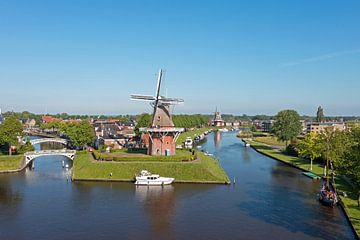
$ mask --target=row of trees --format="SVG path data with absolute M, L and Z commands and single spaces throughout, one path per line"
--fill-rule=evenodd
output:
M 70 139 L 72 145 L 78 148 L 84 148 L 88 145 L 92 145 L 96 138 L 94 130 L 91 124 L 86 120 L 84 120 L 78 123 L 67 123 L 59 121 L 50 122 L 50 123 L 43 124 L 40 126 L 44 129 L 52 129 L 53 131 L 57 131 L 62 134 L 69 138 L 69 141 Z
M 329 128 L 323 132 L 316 134 L 311 133 L 297 144 L 298 150 L 300 156 L 305 157 L 311 160 L 311 162 L 316 159 L 321 159 L 325 160 L 327 158 L 332 162 L 336 171 L 343 175 L 350 177 L 358 184 L 360 184 L 360 128 L 355 128 L 350 131 L 335 131 Z
M 301 131 L 300 116 L 295 110 L 282 110 L 275 117 L 275 122 L 272 129 L 274 135 L 280 140 L 286 142 L 287 150 L 289 149 L 288 144 L 291 141 L 291 148 L 300 156 L 309 159 L 311 162 L 311 171 L 313 162 L 315 159 L 323 161 L 329 159 L 338 173 L 345 175 L 353 179 L 355 183 L 360 184 L 360 128 L 353 128 L 347 131 L 341 131 L 335 130 L 331 127 L 327 128 L 322 132 L 317 134 L 312 132 L 299 141 L 298 137 Z M 322 122 L 325 118 L 323 113 L 323 109 L 320 106 L 317 113 L 317 121 Z
M 10 116 L 15 117 L 19 120 L 21 120 L 25 122 L 28 119 L 33 119 L 37 122 L 35 123 L 39 125 L 41 124 L 41 115 L 32 113 L 27 111 L 22 111 L 24 112 L 6 112 L 3 114 L 5 118 L 12 117 Z
M 189 128 L 198 127 L 202 127 L 208 124 L 209 120 L 209 117 L 203 115 L 197 114 L 195 115 L 173 115 L 173 121 L 175 126 L 178 127 Z

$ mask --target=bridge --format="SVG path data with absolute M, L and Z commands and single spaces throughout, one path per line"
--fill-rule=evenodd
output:
M 68 140 L 61 138 L 39 138 L 41 139 L 36 139 L 30 140 L 30 143 L 33 145 L 42 143 L 53 142 L 60 143 L 66 145 L 68 142 Z
M 28 135 L 35 136 L 45 137 L 50 138 L 57 138 L 58 136 L 59 135 L 49 133 L 36 129 L 27 129 L 29 130 L 24 130 L 23 132 Z
M 25 160 L 25 164 L 27 165 L 33 160 L 38 157 L 43 156 L 50 156 L 59 155 L 64 156 L 70 159 L 70 160 L 74 160 L 76 154 L 76 150 L 71 150 L 64 149 L 60 150 L 41 150 L 37 151 L 27 152 L 24 154 Z

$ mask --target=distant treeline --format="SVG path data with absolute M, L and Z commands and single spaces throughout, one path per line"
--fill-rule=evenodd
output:
M 57 118 L 61 118 L 65 120 L 74 119 L 83 119 L 81 120 L 90 119 L 117 119 L 123 122 L 134 120 L 140 120 L 138 119 L 145 114 L 131 115 L 78 115 L 80 114 L 73 115 L 65 113 L 51 114 L 37 114 L 26 111 L 20 112 L 11 112 L 9 111 L 4 113 L 4 117 L 11 116 L 15 116 L 24 122 L 28 119 L 35 119 L 37 124 L 40 125 L 42 120 L 41 119 L 43 115 L 52 116 Z M 174 124 L 180 127 L 191 127 L 206 124 L 209 120 L 214 118 L 214 114 L 179 114 L 177 115 L 173 115 Z M 229 122 L 238 121 L 243 121 L 266 120 L 275 120 L 274 116 L 268 115 L 254 115 L 252 116 L 244 114 L 242 115 L 222 114 L 222 119 Z M 360 116 L 327 116 L 325 121 L 349 121 L 360 120 Z M 300 117 L 303 120 L 312 121 L 316 121 L 316 116 L 308 116 L 304 115 Z
M 189 128 L 196 127 L 200 127 L 204 126 L 208 124 L 210 119 L 209 117 L 204 115 L 197 114 L 195 115 L 174 115 L 173 118 L 174 125 L 178 127 Z

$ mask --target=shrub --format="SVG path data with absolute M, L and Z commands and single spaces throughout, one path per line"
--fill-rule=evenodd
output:
M 296 157 L 298 157 L 298 153 L 297 146 L 294 144 L 289 144 L 286 148 L 284 152 L 285 152 L 285 154 Z

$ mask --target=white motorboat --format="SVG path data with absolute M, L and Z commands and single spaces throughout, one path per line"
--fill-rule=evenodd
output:
M 230 131 L 226 128 L 222 128 L 217 131 L 221 132 L 226 132 Z
M 174 180 L 174 178 L 165 177 L 161 177 L 157 174 L 152 174 L 148 171 L 146 170 L 142 170 L 139 176 L 136 176 L 136 180 L 135 184 L 138 185 L 167 185 L 171 184 Z
M 193 146 L 193 141 L 191 137 L 187 137 L 185 141 L 184 146 L 186 148 L 192 148 Z

